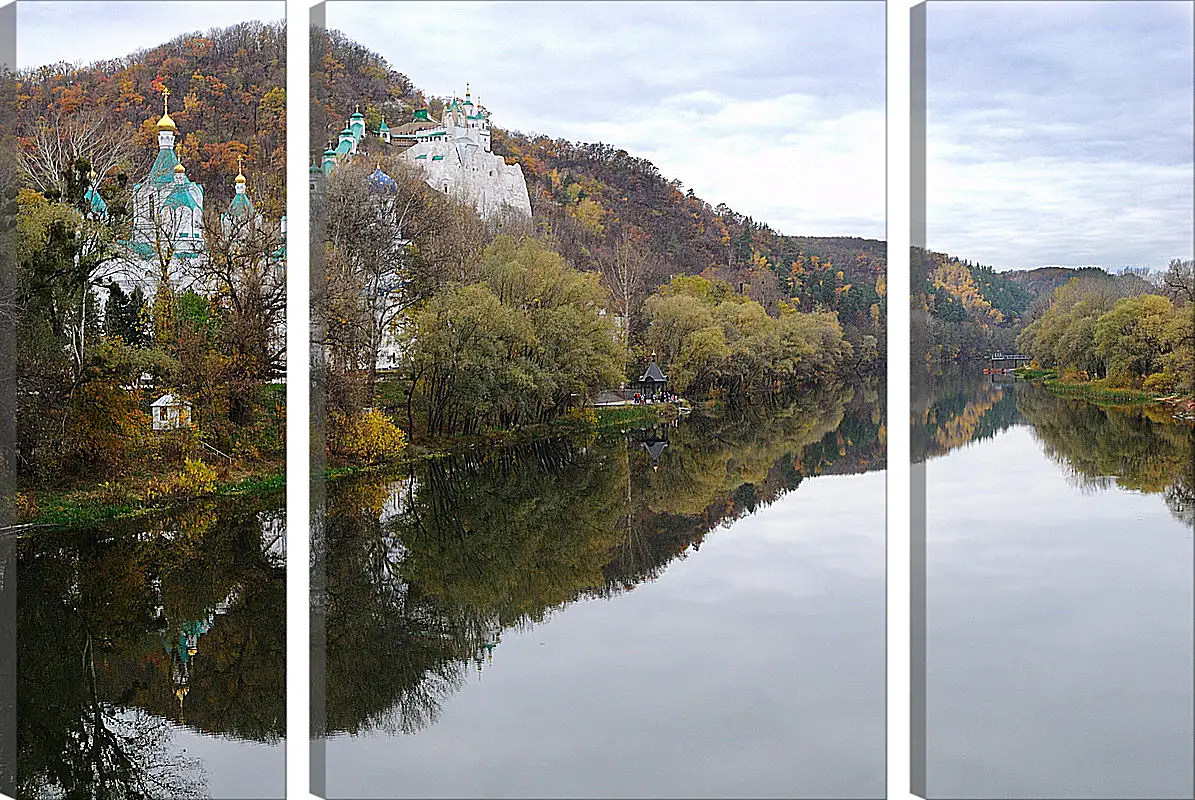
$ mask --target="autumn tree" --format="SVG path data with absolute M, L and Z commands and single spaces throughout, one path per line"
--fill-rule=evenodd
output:
M 833 312 L 799 312 L 791 306 L 782 306 L 777 317 L 769 315 L 761 304 L 737 294 L 723 281 L 680 275 L 646 301 L 649 324 L 645 341 L 669 366 L 672 385 L 680 392 L 719 393 L 738 399 L 768 396 L 805 384 L 831 379 L 847 362 L 853 352 Z
M 136 156 L 130 145 L 130 131 L 127 123 L 123 124 L 106 111 L 82 108 L 68 112 L 58 111 L 29 121 L 17 151 L 28 183 L 43 195 L 55 192 L 60 196 L 68 193 L 68 183 L 80 162 L 85 162 L 101 179 L 119 172 L 130 173 L 135 165 Z
M 1104 358 L 1110 378 L 1122 380 L 1138 379 L 1160 371 L 1162 356 L 1173 348 L 1168 339 L 1168 323 L 1173 314 L 1173 307 L 1169 299 L 1158 295 L 1140 295 L 1118 300 L 1111 310 L 1100 316 L 1092 328 L 1093 343 L 1097 351 Z
M 502 235 L 484 251 L 478 265 L 478 282 L 451 286 L 430 299 L 413 318 L 409 349 L 405 352 L 403 370 L 408 382 L 407 410 L 409 426 L 421 415 L 428 434 L 475 433 L 483 426 L 506 427 L 551 420 L 622 378 L 620 351 L 612 322 L 600 313 L 608 298 L 595 275 L 573 271 L 560 256 L 533 239 L 518 242 Z
M 340 166 L 329 178 L 322 197 L 327 221 L 329 309 L 341 330 L 332 333 L 343 343 L 358 342 L 358 356 L 340 359 L 346 368 L 364 370 L 365 398 L 372 397 L 383 345 L 396 335 L 405 314 L 450 279 L 462 277 L 477 246 L 481 244 L 480 226 L 449 200 L 430 190 L 417 171 L 394 158 L 377 160 L 372 166 L 363 158 Z M 344 326 L 357 326 L 351 333 Z
M 612 252 L 605 250 L 598 260 L 602 282 L 610 292 L 613 310 L 617 317 L 624 349 L 628 349 L 633 332 L 632 325 L 633 313 L 644 298 L 649 284 L 658 270 L 658 263 L 649 252 L 628 235 L 624 234 L 617 243 Z
M 1195 304 L 1195 260 L 1172 259 L 1169 263 L 1168 267 L 1162 278 L 1162 285 L 1167 296 L 1178 303 Z
M 285 335 L 286 281 L 284 245 L 277 227 L 246 213 L 219 214 L 209 210 L 204 224 L 207 255 L 202 267 L 200 281 L 212 294 L 212 305 L 219 320 L 220 349 L 227 354 L 229 371 L 226 380 L 229 396 L 229 419 L 239 425 L 247 424 L 252 420 L 258 386 L 283 376 L 286 353 Z

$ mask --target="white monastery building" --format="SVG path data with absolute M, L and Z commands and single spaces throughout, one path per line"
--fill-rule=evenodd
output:
M 421 168 L 428 185 L 463 203 L 472 204 L 482 218 L 488 221 L 512 212 L 530 219 L 532 212 L 525 178 L 519 165 L 508 165 L 503 157 L 492 152 L 490 112 L 474 102 L 467 87 L 464 99 L 453 97 L 445 109 L 442 120 L 433 119 L 427 109 L 415 110 L 412 120 L 392 130 L 383 117 L 378 128 L 369 138 L 384 150 L 400 153 L 405 160 Z M 338 164 L 360 153 L 367 136 L 365 120 L 358 107 L 341 132 L 335 147 L 329 147 L 323 155 L 322 170 L 326 175 Z

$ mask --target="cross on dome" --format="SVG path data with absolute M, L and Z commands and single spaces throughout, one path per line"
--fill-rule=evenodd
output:
M 168 111 L 168 100 L 170 93 L 169 88 L 164 86 L 163 89 L 163 114 L 157 124 L 157 129 L 160 131 L 170 130 L 168 131 L 176 131 L 177 128 L 174 122 L 170 117 Z

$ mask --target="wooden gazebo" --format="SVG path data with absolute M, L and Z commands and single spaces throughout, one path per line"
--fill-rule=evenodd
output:
M 652 352 L 652 360 L 644 374 L 638 380 L 638 388 L 645 401 L 657 399 L 664 391 L 667 381 L 667 376 L 662 371 L 657 362 L 656 353 Z

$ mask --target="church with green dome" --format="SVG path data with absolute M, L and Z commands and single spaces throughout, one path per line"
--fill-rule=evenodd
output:
M 178 128 L 169 113 L 169 89 L 163 91 L 163 112 L 156 124 L 158 151 L 150 170 L 132 189 L 132 223 L 128 239 L 121 241 L 122 255 L 107 265 L 107 277 L 127 293 L 139 288 L 144 296 L 151 298 L 166 280 L 178 292 L 189 291 L 206 294 L 202 278 L 208 255 L 204 228 L 205 188 L 190 179 L 175 150 Z M 238 158 L 238 173 L 234 180 L 234 196 L 221 218 L 226 236 L 240 227 L 265 224 L 247 193 L 247 179 Z M 107 217 L 108 207 L 93 185 L 85 196 L 91 205 L 91 213 L 99 217 Z M 284 243 L 273 255 L 282 267 L 285 256 Z M 285 243 L 285 220 L 284 216 L 280 222 L 282 238 Z

